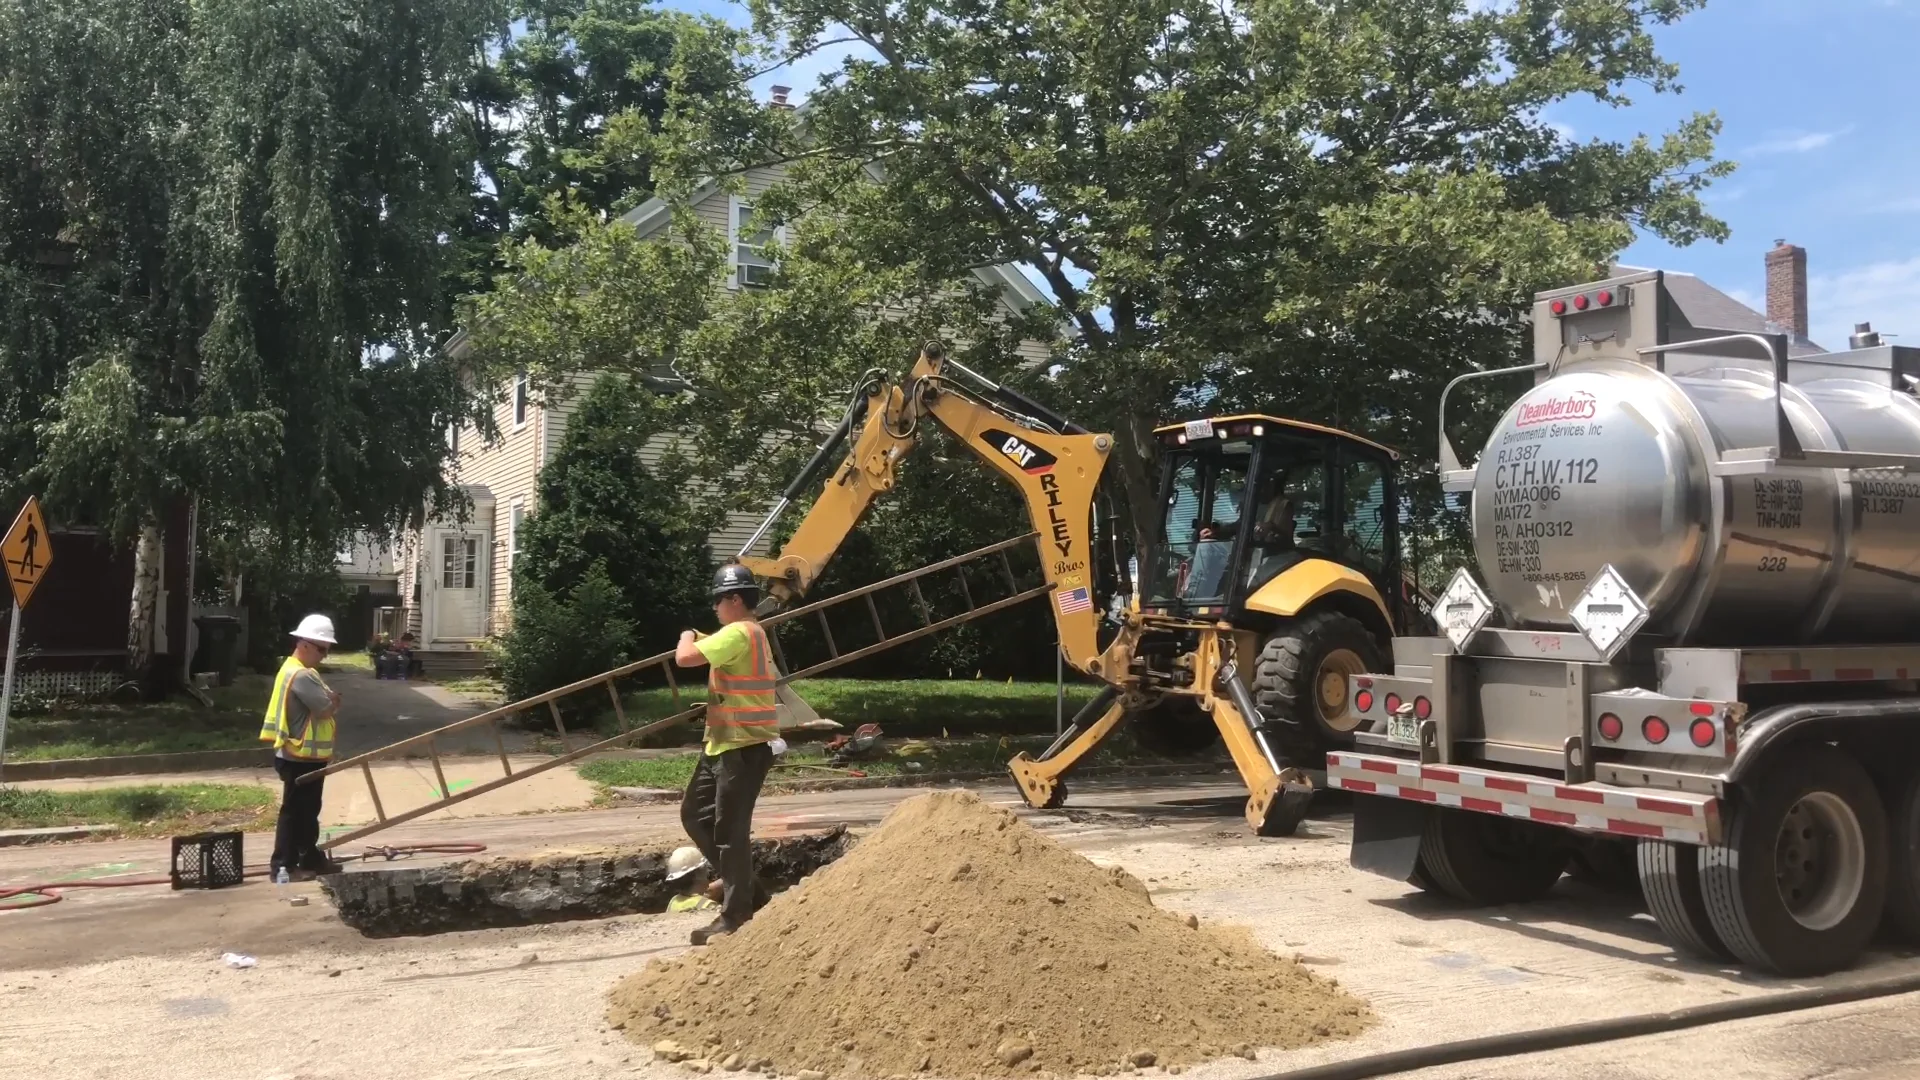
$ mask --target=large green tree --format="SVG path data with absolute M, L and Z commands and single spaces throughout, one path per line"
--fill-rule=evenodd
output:
M 659 156 L 685 172 L 724 175 L 770 161 L 789 162 L 788 181 L 763 204 L 833 210 L 837 257 L 867 270 L 1021 262 L 1044 279 L 1074 333 L 1058 390 L 1082 422 L 1116 432 L 1116 464 L 1143 541 L 1153 525 L 1151 428 L 1202 388 L 1222 407 L 1253 406 L 1353 427 L 1420 452 L 1433 445 L 1433 400 L 1453 374 L 1512 361 L 1524 348 L 1519 322 L 1532 290 L 1592 276 L 1641 229 L 1680 244 L 1727 233 L 1700 203 L 1702 189 L 1731 166 L 1713 160 L 1714 116 L 1697 114 L 1666 135 L 1619 142 L 1568 138 L 1543 112 L 1574 97 L 1626 107 L 1628 88 L 1675 91 L 1676 69 L 1658 56 L 1649 30 L 1701 5 L 1702 0 L 1516 0 L 1494 6 L 1458 0 L 935 0 L 752 0 L 763 51 L 802 53 L 829 39 L 853 38 L 861 48 L 810 93 L 802 125 L 772 110 L 744 137 L 724 125 L 701 134 L 698 100 L 677 130 L 696 132 Z
M 9 496 L 41 488 L 60 517 L 91 520 L 136 545 L 136 582 L 130 608 L 129 663 L 143 668 L 150 650 L 160 519 L 168 504 L 198 498 L 203 524 L 235 547 L 264 544 L 328 552 L 349 530 L 388 533 L 435 501 L 446 505 L 444 431 L 468 406 L 437 346 L 450 313 L 443 282 L 468 190 L 471 155 L 453 132 L 457 98 L 493 10 L 489 0 L 435 0 L 399 5 L 373 0 L 0 0 L 0 291 L 8 317 L 0 332 L 1 434 L 10 457 Z

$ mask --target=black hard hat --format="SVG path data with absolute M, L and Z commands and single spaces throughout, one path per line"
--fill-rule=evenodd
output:
M 758 584 L 751 571 L 742 564 L 730 563 L 719 568 L 714 577 L 711 595 L 715 600 L 728 593 L 740 593 L 757 594 L 759 590 Z

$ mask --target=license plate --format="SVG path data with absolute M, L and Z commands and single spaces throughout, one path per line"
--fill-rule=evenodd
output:
M 1414 716 L 1399 717 L 1389 717 L 1387 735 L 1391 741 L 1413 745 L 1418 745 L 1418 721 Z
M 1184 422 L 1184 433 L 1189 441 L 1211 438 L 1215 435 L 1215 430 L 1211 419 L 1199 419 Z

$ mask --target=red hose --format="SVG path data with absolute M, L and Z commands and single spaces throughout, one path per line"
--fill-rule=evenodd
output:
M 110 877 L 93 880 L 71 881 L 0 887 L 0 911 L 23 910 L 51 905 L 62 901 L 64 890 L 87 888 L 114 888 L 172 884 L 171 876 L 149 876 L 145 877 Z M 357 853 L 336 856 L 337 861 L 365 861 L 377 858 L 389 861 L 418 854 L 475 854 L 488 850 L 486 844 L 466 842 L 442 842 L 407 845 L 376 847 Z M 243 870 L 243 878 L 266 877 L 270 867 L 257 866 Z M 11 904 L 6 902 L 21 896 L 36 896 L 40 898 L 23 903 Z

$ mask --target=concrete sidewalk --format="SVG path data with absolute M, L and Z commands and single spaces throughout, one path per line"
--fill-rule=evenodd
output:
M 456 804 L 436 813 L 447 817 L 466 818 L 585 808 L 591 803 L 596 789 L 578 775 L 573 762 Z M 269 787 L 277 794 L 282 784 L 271 767 L 186 773 L 78 778 L 26 782 L 15 785 L 26 790 L 77 791 L 157 785 L 198 784 L 248 784 Z M 441 798 L 431 759 L 405 759 L 373 763 L 371 769 L 385 813 L 391 817 Z M 326 778 L 322 809 L 322 827 L 342 829 L 378 820 L 365 775 L 356 769 Z M 441 758 L 450 795 L 503 776 L 498 755 Z M 516 773 L 552 760 L 548 755 L 519 754 L 508 757 Z

